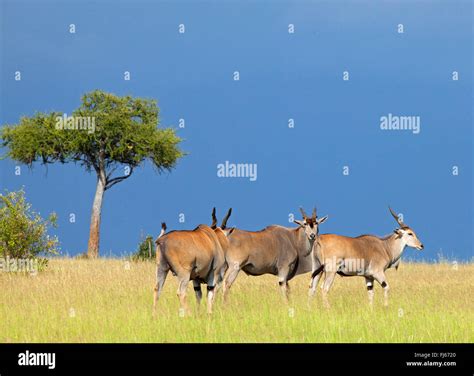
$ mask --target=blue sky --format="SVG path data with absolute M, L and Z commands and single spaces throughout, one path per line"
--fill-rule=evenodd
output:
M 320 230 L 351 236 L 367 233 L 385 235 L 396 227 L 387 209 L 388 204 L 401 213 L 425 244 L 425 251 L 407 250 L 405 255 L 414 260 L 434 260 L 440 252 L 452 259 L 471 260 L 473 252 L 472 188 L 472 100 L 472 3 L 468 1 L 333 2 L 197 1 L 190 2 L 106 1 L 85 2 L 1 1 L 1 93 L 0 124 L 15 124 L 22 115 L 54 110 L 69 113 L 79 105 L 81 95 L 94 89 L 157 99 L 161 112 L 161 126 L 178 128 L 179 118 L 185 119 L 185 128 L 176 130 L 184 140 L 182 148 L 189 153 L 170 174 L 157 175 L 149 164 L 134 172 L 134 176 L 106 192 L 102 216 L 101 253 L 119 255 L 134 251 L 142 235 L 159 233 L 159 223 L 165 219 L 170 229 L 189 229 L 210 221 L 211 208 L 216 205 L 220 219 L 229 206 L 235 210 L 229 223 L 244 229 L 258 230 L 270 224 L 288 225 L 289 213 L 297 213 L 300 204 L 309 210 L 316 203 L 320 213 L 330 215 Z M 64 253 L 75 254 L 86 250 L 95 176 L 73 165 L 22 167 L 21 176 L 15 176 L 15 161 L 0 161 L 1 189 L 15 190 L 24 186 L 29 202 L 44 215 L 54 210 L 60 218 L 57 233 Z M 420 117 L 420 132 L 380 130 L 380 118 L 389 114 Z M 217 164 L 226 162 L 258 164 L 258 179 L 217 177 Z M 132 73 L 130 82 L 123 79 L 124 71 Z M 76 215 L 76 223 L 69 223 L 70 212 Z M 179 24 L 185 24 L 185 34 L 178 33 Z M 233 81 L 234 71 L 240 72 L 240 81 Z M 69 24 L 75 24 L 76 34 L 69 33 Z M 21 71 L 21 81 L 15 81 L 15 71 Z M 294 24 L 295 33 L 288 33 L 288 24 Z M 185 214 L 185 223 L 178 222 L 180 212 Z M 349 72 L 349 81 L 343 81 L 343 71 Z M 397 33 L 398 24 L 403 24 L 404 33 Z M 290 117 L 295 123 L 294 129 L 287 126 Z M 453 166 L 458 166 L 459 175 L 452 175 Z M 452 79 L 453 70 L 459 73 L 458 81 Z M 349 166 L 349 175 L 343 175 L 344 166 Z

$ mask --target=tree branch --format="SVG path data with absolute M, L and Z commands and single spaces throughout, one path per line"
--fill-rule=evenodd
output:
M 77 155 L 73 157 L 72 160 L 75 163 L 82 163 L 82 165 L 86 167 L 88 170 L 93 168 L 96 172 L 98 176 L 99 174 L 99 169 L 97 165 L 91 157 L 85 157 L 78 155 Z
M 126 179 L 131 176 L 133 171 L 133 167 L 130 167 L 130 171 L 128 175 L 117 177 L 110 179 L 108 177 L 105 186 L 105 190 L 107 190 L 111 188 L 114 185 Z
M 118 166 L 114 167 L 106 174 L 106 177 L 107 181 L 108 181 L 112 174 L 117 168 L 117 167 Z

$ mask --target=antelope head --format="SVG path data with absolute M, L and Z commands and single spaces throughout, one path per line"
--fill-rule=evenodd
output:
M 319 233 L 319 225 L 327 220 L 328 216 L 323 217 L 318 219 L 317 214 L 316 208 L 314 208 L 311 217 L 307 216 L 303 208 L 300 207 L 300 210 L 303 217 L 303 221 L 297 220 L 293 222 L 303 228 L 306 236 L 311 243 L 315 241 Z
M 397 222 L 400 228 L 394 229 L 394 233 L 398 235 L 398 237 L 403 239 L 403 240 L 407 246 L 421 250 L 425 247 L 424 246 L 417 236 L 413 229 L 406 225 L 401 219 L 399 215 L 398 215 L 389 207 L 390 212 L 391 214 Z

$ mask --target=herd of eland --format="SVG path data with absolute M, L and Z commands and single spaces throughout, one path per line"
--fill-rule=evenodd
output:
M 364 277 L 368 293 L 369 303 L 372 307 L 374 292 L 374 281 L 380 284 L 384 291 L 384 305 L 388 305 L 389 286 L 385 274 L 386 270 L 393 267 L 397 268 L 404 250 L 408 246 L 420 250 L 424 247 L 412 228 L 406 225 L 398 214 L 389 208 L 391 214 L 397 222 L 398 226 L 390 235 L 383 237 L 368 235 L 353 237 L 331 234 L 319 234 L 319 227 L 328 217 L 318 218 L 316 208 L 309 217 L 301 207 L 302 220 L 294 220 L 297 227 L 269 226 L 259 231 L 248 231 L 226 226 L 233 209 L 229 210 L 218 227 L 215 207 L 212 212 L 212 222 L 210 226 L 202 224 L 191 230 L 166 232 L 166 224 L 162 222 L 162 230 L 156 241 L 156 285 L 154 291 L 153 314 L 155 314 L 156 306 L 166 278 L 169 272 L 178 278 L 178 296 L 182 313 L 188 311 L 186 292 L 188 284 L 192 281 L 198 304 L 202 298 L 201 284 L 207 284 L 207 312 L 212 313 L 216 293 L 222 286 L 224 301 L 226 301 L 232 285 L 241 271 L 252 276 L 271 274 L 277 276 L 284 300 L 288 303 L 289 295 L 289 282 L 294 276 L 311 272 L 311 279 L 309 285 L 309 299 L 314 296 L 320 279 L 324 274 L 324 280 L 321 287 L 324 306 L 329 308 L 328 294 L 336 275 Z

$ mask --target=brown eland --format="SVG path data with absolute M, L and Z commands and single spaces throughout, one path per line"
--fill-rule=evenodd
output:
M 154 293 L 153 314 L 155 314 L 157 302 L 161 293 L 166 278 L 169 271 L 178 278 L 179 284 L 177 293 L 180 303 L 180 311 L 184 314 L 189 311 L 186 299 L 186 291 L 188 284 L 192 279 L 198 303 L 201 301 L 202 295 L 200 284 L 203 283 L 207 284 L 207 313 L 212 313 L 216 285 L 223 277 L 225 270 L 225 254 L 228 243 L 227 237 L 234 229 L 212 228 L 206 225 L 200 225 L 193 230 L 173 231 L 166 233 L 166 224 L 162 222 L 162 230 L 156 241 L 156 259 L 157 263 L 156 274 L 157 280 Z
M 317 219 L 316 208 L 309 218 L 301 207 L 300 209 L 304 220 L 294 220 L 298 227 L 290 228 L 277 225 L 269 226 L 260 231 L 248 231 L 236 229 L 229 238 L 229 245 L 226 254 L 227 269 L 223 284 L 223 290 L 224 300 L 226 300 L 230 289 L 242 269 L 247 275 L 256 276 L 267 274 L 276 275 L 285 301 L 288 302 L 289 296 L 289 287 L 288 283 L 295 275 L 310 272 L 312 268 L 312 260 L 310 255 L 313 244 L 318 237 L 319 225 L 326 220 L 327 216 Z M 226 230 L 226 221 L 223 221 L 221 228 Z
M 422 250 L 424 247 L 412 228 L 406 225 L 394 211 L 389 207 L 390 212 L 397 222 L 399 226 L 393 233 L 385 237 L 379 237 L 371 235 L 362 235 L 354 238 L 332 234 L 323 234 L 319 236 L 318 241 L 314 244 L 312 253 L 313 267 L 309 293 L 311 299 L 314 295 L 321 275 L 325 272 L 325 279 L 322 285 L 322 294 L 324 306 L 328 308 L 329 304 L 327 296 L 337 274 L 344 276 L 360 276 L 365 278 L 370 305 L 372 306 L 374 294 L 373 287 L 374 280 L 378 282 L 384 290 L 384 305 L 388 305 L 389 286 L 385 274 L 386 270 L 393 267 L 397 268 L 404 250 L 407 246 Z

